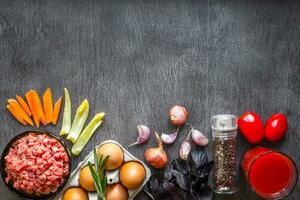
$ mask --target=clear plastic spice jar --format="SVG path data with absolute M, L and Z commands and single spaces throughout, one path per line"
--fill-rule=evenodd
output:
M 212 131 L 213 145 L 214 149 L 213 153 L 214 159 L 213 185 L 214 192 L 221 194 L 231 194 L 237 191 L 236 179 L 237 181 L 236 160 L 236 147 L 237 125 L 237 120 L 236 116 L 227 114 L 222 114 L 220 115 L 216 115 L 211 118 Z

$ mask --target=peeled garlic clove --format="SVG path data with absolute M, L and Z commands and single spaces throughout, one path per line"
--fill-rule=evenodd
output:
M 134 143 L 133 143 L 127 147 L 135 146 L 133 145 L 135 145 L 144 143 L 148 141 L 150 136 L 150 130 L 147 126 L 143 125 L 139 125 L 138 127 L 137 125 L 138 132 L 137 141 Z
M 187 160 L 190 153 L 192 147 L 191 142 L 187 139 L 185 139 L 181 145 L 179 152 L 179 157 L 183 160 Z
M 209 139 L 200 132 L 199 130 L 193 129 L 191 133 L 191 137 L 194 143 L 200 146 L 205 146 L 209 143 Z

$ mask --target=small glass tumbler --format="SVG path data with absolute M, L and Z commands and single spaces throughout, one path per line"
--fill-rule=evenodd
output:
M 247 180 L 253 191 L 260 196 L 265 199 L 272 200 L 278 200 L 283 198 L 290 194 L 295 187 L 297 180 L 297 169 L 295 164 L 292 159 L 288 156 L 278 151 L 271 149 L 257 146 L 250 149 L 245 153 L 241 162 L 241 166 L 243 170 Z
M 213 152 L 214 161 L 213 184 L 213 188 L 214 192 L 221 194 L 231 194 L 237 192 L 237 186 L 236 182 L 237 178 L 236 163 L 236 147 L 237 125 L 237 120 L 236 116 L 227 114 L 223 114 L 219 115 L 216 115 L 211 118 L 212 134 L 214 151 Z

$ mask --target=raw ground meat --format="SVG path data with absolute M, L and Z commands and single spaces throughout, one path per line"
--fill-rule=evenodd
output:
M 11 182 L 14 188 L 25 193 L 38 196 L 45 195 L 55 192 L 64 181 L 65 177 L 69 174 L 69 160 L 67 152 L 61 143 L 52 137 L 45 134 L 30 133 L 15 141 L 10 148 L 8 153 L 5 157 L 5 171 L 7 175 L 6 180 L 7 183 Z

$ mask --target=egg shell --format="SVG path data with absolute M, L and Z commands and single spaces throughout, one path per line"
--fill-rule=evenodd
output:
M 64 192 L 63 199 L 64 200 L 88 200 L 88 196 L 87 192 L 83 189 L 79 187 L 72 187 L 68 189 Z
M 128 192 L 126 188 L 120 184 L 118 183 L 119 184 L 108 185 L 106 189 L 106 200 L 128 200 Z
M 127 188 L 132 190 L 138 188 L 143 182 L 145 178 L 146 173 L 144 168 L 143 165 L 138 162 L 134 161 L 130 161 L 121 166 L 119 177 L 121 183 Z
M 85 167 L 81 169 L 79 176 L 79 180 L 80 184 L 81 187 L 88 191 L 95 191 L 95 189 L 94 180 L 90 170 L 88 166 L 85 166 Z
M 98 149 L 97 150 L 97 154 L 99 158 L 101 154 L 104 158 L 108 156 L 108 158 L 106 162 L 105 163 L 105 167 L 104 165 L 105 170 L 114 170 L 118 168 L 123 164 L 124 158 L 124 153 L 121 147 L 118 145 L 114 143 L 105 143 L 107 144 L 100 145 Z

